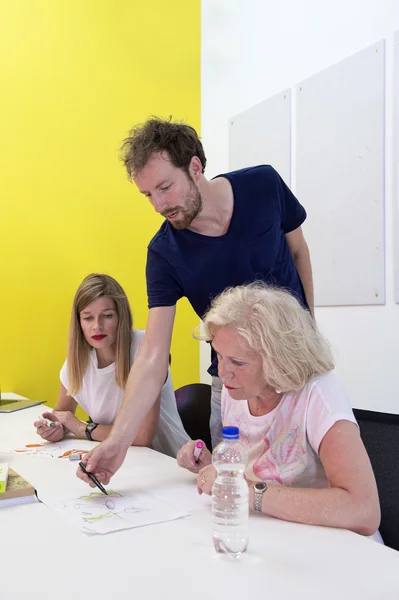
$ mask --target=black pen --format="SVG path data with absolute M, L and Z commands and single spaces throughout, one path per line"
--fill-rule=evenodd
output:
M 93 482 L 104 494 L 108 495 L 108 493 L 104 487 L 102 485 L 92 473 L 88 472 L 83 462 L 81 461 L 80 460 L 79 464 L 82 469 Z

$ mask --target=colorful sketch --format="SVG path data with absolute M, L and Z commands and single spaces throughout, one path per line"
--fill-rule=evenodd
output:
M 83 449 L 80 446 L 86 445 L 85 441 L 73 439 L 67 439 L 54 443 L 42 442 L 44 443 L 30 443 L 16 449 L 8 450 L 9 453 L 21 453 L 27 456 L 33 456 L 47 458 L 69 459 L 69 455 L 81 455 L 87 453 L 92 446 Z
M 108 496 L 95 491 L 87 495 L 83 495 L 79 497 L 62 501 L 55 501 L 41 497 L 41 501 L 84 533 L 93 534 L 104 534 L 120 530 L 143 526 L 173 520 L 186 515 L 167 503 L 149 494 L 143 492 L 135 493 L 120 493 L 107 488 Z
M 104 499 L 105 495 L 101 492 L 92 492 L 88 495 L 80 497 L 81 500 L 91 500 L 94 498 L 100 498 Z M 108 497 L 108 498 L 117 497 L 122 497 L 122 494 L 120 494 L 112 490 L 107 489 Z

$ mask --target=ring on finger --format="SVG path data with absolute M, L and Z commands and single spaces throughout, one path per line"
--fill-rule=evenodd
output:
M 202 486 L 203 484 L 204 486 L 207 482 L 207 480 L 205 476 L 203 475 L 201 479 Z

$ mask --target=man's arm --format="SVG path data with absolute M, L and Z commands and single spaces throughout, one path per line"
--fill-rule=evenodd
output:
M 137 439 L 137 434 L 146 416 L 151 410 L 160 394 L 167 374 L 170 345 L 176 309 L 174 305 L 169 307 L 158 307 L 150 309 L 146 332 L 142 346 L 138 355 L 133 364 L 126 386 L 123 403 L 110 433 L 106 439 L 98 446 L 84 456 L 82 460 L 89 472 L 93 473 L 101 483 L 108 484 L 111 478 L 120 467 L 133 440 Z M 93 483 L 85 472 L 79 467 L 76 474 L 81 479 L 93 487 Z
M 176 306 L 158 307 L 150 309 L 144 340 L 138 355 L 133 364 L 130 372 L 125 390 L 123 403 L 112 428 L 110 437 L 124 447 L 129 447 L 137 436 L 141 425 L 158 398 L 168 373 L 169 356 Z
M 307 302 L 312 315 L 314 317 L 314 297 L 312 271 L 310 257 L 309 249 L 303 234 L 302 228 L 298 226 L 298 228 L 286 234 L 285 235 L 287 243 L 295 264 L 297 270 L 303 285 Z

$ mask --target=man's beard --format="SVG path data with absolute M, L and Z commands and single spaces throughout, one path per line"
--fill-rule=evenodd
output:
M 200 193 L 197 187 L 192 182 L 184 207 L 177 207 L 177 211 L 178 209 L 182 215 L 182 218 L 174 221 L 170 221 L 171 225 L 178 230 L 182 230 L 188 228 L 192 222 L 198 215 L 202 209 L 202 198 Z M 171 209 L 173 210 L 169 210 L 167 214 L 172 214 L 176 210 Z

